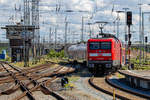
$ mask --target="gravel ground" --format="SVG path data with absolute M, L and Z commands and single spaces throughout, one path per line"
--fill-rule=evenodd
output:
M 0 92 L 3 92 L 12 88 L 15 86 L 15 83 L 2 83 L 4 84 L 0 84 Z
M 80 70 L 78 73 L 74 73 L 74 74 L 68 76 L 69 80 L 70 78 L 70 83 L 74 85 L 74 87 L 71 91 L 71 89 L 65 89 L 61 87 L 61 82 L 60 84 L 61 80 L 59 79 L 57 80 L 48 86 L 48 87 L 54 91 L 55 91 L 60 94 L 64 96 L 66 100 L 111 100 L 112 98 L 112 97 L 108 95 L 96 90 L 89 85 L 88 83 L 88 79 L 92 76 L 88 71 L 87 69 L 77 69 Z M 77 66 L 74 67 L 79 68 L 80 68 L 78 64 Z
M 53 66 L 55 67 L 50 67 L 45 69 L 47 70 L 43 69 L 42 71 L 42 69 L 38 71 L 36 71 L 36 74 L 39 75 L 46 73 L 49 73 L 54 71 L 55 70 L 57 69 L 54 69 L 58 67 L 58 65 Z
M 44 77 L 37 80 L 37 82 L 40 82 L 38 83 L 48 80 L 52 78 L 49 77 Z
M 98 99 L 97 99 L 94 97 L 88 94 L 90 93 L 83 91 L 79 88 L 77 88 L 76 84 L 75 87 L 72 89 L 69 88 L 65 89 L 67 88 L 62 88 L 60 83 L 60 79 L 59 79 L 53 83 L 49 86 L 50 88 L 51 89 L 61 95 L 66 99 L 64 100 L 100 100 Z
M 46 95 L 42 93 L 44 92 L 39 91 L 35 91 L 34 93 L 33 91 L 33 96 L 34 96 L 36 100 L 56 100 L 56 98 L 55 98 L 50 95 Z
M 90 74 L 90 72 L 88 70 L 88 69 L 83 68 L 85 69 L 80 69 L 80 70 L 77 74 L 77 76 L 81 77 L 78 79 L 80 80 L 77 80 L 74 84 L 76 85 L 77 89 L 80 89 L 78 90 L 82 91 L 87 94 L 90 95 L 98 100 L 111 100 L 112 98 L 112 97 L 108 95 L 103 93 L 103 92 L 98 91 L 89 85 L 88 80 L 91 76 L 92 78 L 92 74 Z M 92 100 L 94 99 L 90 99 L 88 100 Z
M 57 100 L 55 98 L 50 95 L 46 95 L 44 94 L 40 91 L 37 91 L 33 92 L 33 95 L 36 100 Z M 23 93 L 21 92 L 23 91 L 19 90 L 15 92 L 10 95 L 4 95 L 0 96 L 0 100 L 11 100 L 18 96 L 19 96 L 19 94 Z M 25 97 L 20 100 L 29 100 L 27 96 L 25 96 Z
M 8 72 L 4 71 L 2 72 L 0 72 L 0 77 L 2 77 L 9 76 Z
M 95 90 L 91 87 L 89 86 L 87 82 L 89 78 L 87 77 L 88 78 L 81 77 L 75 84 L 78 90 L 79 89 L 81 91 L 82 91 L 87 94 L 91 95 L 91 96 L 96 98 L 96 100 L 110 100 L 113 98 L 105 94 Z M 87 99 L 90 100 L 94 100 L 92 99 Z M 86 84 L 85 85 L 85 83 L 86 83 Z
M 20 89 L 15 92 L 9 95 L 2 95 L 0 96 L 0 100 L 12 100 L 18 96 L 23 93 Z M 20 100 L 28 100 L 28 98 L 26 97 L 23 98 L 23 99 Z

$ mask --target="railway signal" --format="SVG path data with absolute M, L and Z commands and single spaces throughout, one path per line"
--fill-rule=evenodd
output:
M 131 46 L 131 41 L 129 41 L 128 44 L 128 46 Z
M 127 13 L 127 23 L 126 23 L 128 27 L 128 47 L 129 57 L 128 55 L 129 59 L 128 57 L 129 61 L 129 66 L 128 67 L 132 66 L 131 65 L 130 58 L 130 52 L 131 42 L 131 38 L 130 27 L 132 24 L 132 13 L 133 12 L 129 11 Z
M 146 35 L 145 39 L 145 43 L 149 42 L 148 41 L 148 37 Z
M 146 47 L 146 57 L 145 61 L 147 61 L 147 57 L 148 47 L 147 48 L 148 37 L 146 35 L 145 39 Z
M 127 13 L 127 25 L 132 25 L 132 13 L 133 12 L 129 11 Z

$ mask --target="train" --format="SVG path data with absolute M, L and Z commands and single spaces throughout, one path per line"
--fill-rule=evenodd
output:
M 115 71 L 121 68 L 124 63 L 125 65 L 125 49 L 123 45 L 120 40 L 113 35 L 111 34 L 101 34 L 101 37 L 97 38 L 95 38 L 87 39 L 89 40 L 85 43 L 77 44 L 69 46 L 66 50 L 67 53 L 66 53 L 70 59 L 73 59 L 75 61 L 83 59 L 81 60 L 87 63 L 86 64 L 88 68 L 91 73 L 96 74 L 102 75 L 106 73 Z

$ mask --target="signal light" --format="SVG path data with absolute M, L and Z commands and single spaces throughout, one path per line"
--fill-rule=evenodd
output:
M 128 35 L 128 36 L 130 40 L 132 35 L 130 34 L 128 34 Z
M 130 11 L 128 12 L 127 13 L 127 25 L 132 25 L 132 12 Z
M 128 46 L 131 46 L 131 41 L 129 41 L 128 44 Z
M 148 37 L 146 35 L 145 39 L 145 43 L 149 42 L 148 41 Z

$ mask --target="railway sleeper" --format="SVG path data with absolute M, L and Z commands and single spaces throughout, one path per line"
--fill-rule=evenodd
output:
M 5 67 L 3 64 L 1 64 L 3 67 L 10 75 L 11 76 L 14 78 L 16 84 L 18 84 L 18 87 L 20 85 L 21 90 L 24 91 L 25 95 L 27 95 L 30 100 L 35 100 L 34 96 L 33 98 L 31 91 L 33 90 L 29 91 L 31 90 L 29 89 L 28 88 L 25 84 L 24 86 L 24 82 L 23 84 L 20 80 L 17 79 L 14 73 L 10 71 L 6 68 Z M 50 93 L 53 97 L 54 96 L 59 100 L 64 100 L 62 97 L 51 91 L 43 84 L 39 86 L 42 87 L 42 90 L 44 93 L 49 95 Z M 29 77 L 25 75 L 26 74 L 21 72 L 21 71 L 8 64 L 9 66 L 16 70 L 20 73 L 23 73 L 21 74 L 19 75 L 25 76 L 34 83 L 35 87 L 37 87 L 39 85 L 38 82 Z M 65 71 L 62 73 L 57 73 L 57 71 L 54 75 L 58 76 L 57 77 L 61 75 L 64 75 L 70 71 L 68 70 L 69 71 Z M 8 93 L 9 94 L 12 90 L 8 91 L 4 93 Z
M 66 100 L 64 98 L 55 93 L 51 91 L 45 86 L 42 84 L 41 87 L 41 91 L 46 95 L 51 95 L 55 97 L 57 98 L 55 99 L 62 100 Z
M 31 100 L 35 100 L 35 99 L 32 95 L 32 94 L 28 88 L 21 82 L 20 87 L 22 90 L 23 91 L 27 91 L 27 93 L 26 93 L 29 99 Z
M 8 90 L 1 92 L 1 94 L 9 95 L 14 92 L 19 88 L 19 87 L 18 83 L 16 86 Z

